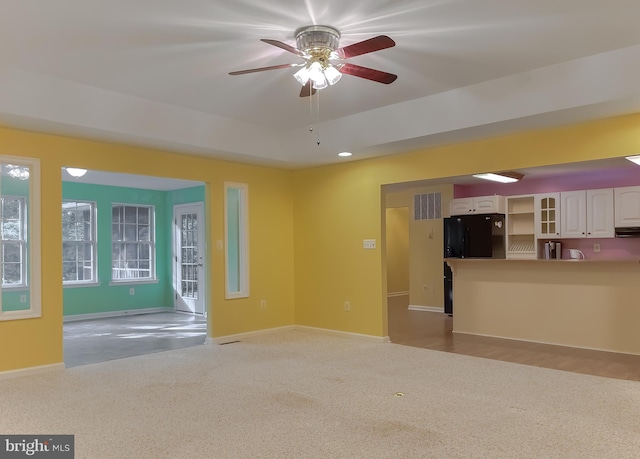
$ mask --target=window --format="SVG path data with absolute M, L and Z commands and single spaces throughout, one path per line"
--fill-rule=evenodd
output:
M 0 320 L 12 320 L 41 317 L 41 289 L 40 210 L 40 178 L 39 161 L 35 159 L 2 155 L 0 159 L 0 271 L 1 275 L 0 290 Z
M 154 211 L 154 206 L 145 206 L 114 204 L 112 208 L 112 281 L 136 281 L 155 280 Z
M 25 200 L 24 197 L 8 196 L 2 196 L 0 199 L 0 222 L 2 238 L 1 242 L 2 250 L 1 270 L 2 274 L 2 288 L 13 287 L 26 287 L 27 253 Z
M 248 253 L 248 188 L 247 184 L 225 183 L 225 239 L 226 243 L 225 258 L 226 286 L 226 298 L 240 298 L 249 296 Z
M 63 263 L 63 283 L 77 283 L 96 282 L 96 241 L 95 218 L 95 202 L 63 201 L 62 206 Z

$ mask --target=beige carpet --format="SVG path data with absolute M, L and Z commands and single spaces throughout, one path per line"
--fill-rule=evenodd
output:
M 207 345 L 73 368 L 67 371 L 0 381 L 0 434 L 75 434 L 76 458 L 596 458 L 640 458 L 640 383 L 590 376 L 390 344 L 380 344 L 310 332 L 292 331 L 256 337 L 228 345 Z

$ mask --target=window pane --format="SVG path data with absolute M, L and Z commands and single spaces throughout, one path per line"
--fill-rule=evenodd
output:
M 119 216 L 122 220 L 118 222 L 112 221 L 112 273 L 113 279 L 126 279 L 153 278 L 152 251 L 153 232 L 152 221 L 153 206 L 130 206 L 113 206 L 122 210 Z M 125 245 L 119 242 L 126 241 Z
M 248 296 L 248 267 L 247 252 L 248 248 L 247 225 L 247 217 L 248 187 L 243 184 L 225 184 L 225 235 L 226 243 L 225 247 L 226 297 L 231 298 L 244 297 Z

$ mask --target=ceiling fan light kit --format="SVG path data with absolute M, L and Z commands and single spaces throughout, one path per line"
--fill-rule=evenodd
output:
M 395 46 L 395 42 L 390 37 L 381 35 L 339 49 L 340 32 L 332 27 L 315 25 L 299 28 L 295 33 L 297 48 L 280 41 L 271 39 L 260 39 L 265 43 L 275 46 L 303 58 L 305 62 L 298 64 L 287 64 L 230 72 L 231 76 L 284 68 L 301 67 L 293 76 L 303 87 L 300 93 L 301 97 L 312 96 L 316 91 L 335 84 L 346 74 L 385 84 L 389 84 L 398 79 L 396 75 L 381 71 L 344 62 L 348 58 L 377 51 Z

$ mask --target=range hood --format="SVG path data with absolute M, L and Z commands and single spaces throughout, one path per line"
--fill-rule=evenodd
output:
M 618 238 L 631 238 L 636 237 L 640 238 L 640 227 L 618 227 L 620 228 L 615 228 L 615 237 Z

